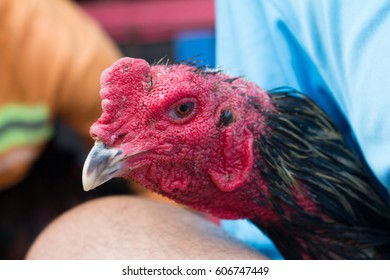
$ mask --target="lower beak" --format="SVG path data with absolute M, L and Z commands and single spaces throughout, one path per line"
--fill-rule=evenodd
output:
M 104 183 L 112 178 L 117 176 L 121 169 L 122 161 L 124 158 L 122 150 L 117 148 L 109 148 L 105 146 L 102 142 L 97 141 L 94 146 L 89 153 L 86 160 L 84 164 L 82 175 L 82 181 L 85 192 L 93 189 Z

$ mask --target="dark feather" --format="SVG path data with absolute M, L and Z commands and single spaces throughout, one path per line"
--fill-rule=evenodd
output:
M 234 117 L 232 113 L 229 109 L 227 109 L 221 112 L 219 121 L 217 125 L 218 127 L 222 127 L 227 126 L 232 123 L 234 122 Z
M 307 258 L 330 259 L 338 258 L 349 259 L 390 258 L 390 211 L 389 202 L 384 199 L 376 187 L 371 184 L 361 161 L 347 146 L 343 138 L 327 115 L 308 98 L 293 89 L 287 92 L 279 90 L 270 95 L 276 110 L 263 112 L 267 117 L 266 124 L 270 132 L 258 138 L 255 145 L 260 149 L 260 158 L 256 161 L 262 175 L 268 185 L 271 196 L 270 202 L 272 209 L 280 214 L 281 222 L 273 225 L 262 223 L 260 217 L 252 221 L 267 233 L 285 257 L 293 259 Z M 296 200 L 297 192 L 315 204 L 314 211 L 309 211 Z

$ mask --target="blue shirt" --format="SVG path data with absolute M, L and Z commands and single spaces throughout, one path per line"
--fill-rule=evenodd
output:
M 374 175 L 390 191 L 390 0 L 357 0 L 351 1 L 329 0 L 246 0 L 242 1 L 228 0 L 216 0 L 216 53 L 217 65 L 231 74 L 244 76 L 266 89 L 287 86 L 293 87 L 308 95 L 330 115 L 344 134 L 356 144 Z

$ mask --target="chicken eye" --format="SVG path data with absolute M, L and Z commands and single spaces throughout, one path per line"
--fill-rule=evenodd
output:
M 177 124 L 183 124 L 193 119 L 198 111 L 198 106 L 196 98 L 187 97 L 180 100 L 172 104 L 169 108 L 168 113 L 169 120 Z
M 175 108 L 175 115 L 180 118 L 183 118 L 188 116 L 193 112 L 194 108 L 194 103 L 192 102 L 186 102 L 181 104 L 176 107 Z

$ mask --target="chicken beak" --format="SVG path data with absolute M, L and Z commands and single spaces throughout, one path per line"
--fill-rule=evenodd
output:
M 89 153 L 83 167 L 82 176 L 82 181 L 84 190 L 88 191 L 93 189 L 104 183 L 114 177 L 120 172 L 121 168 L 122 161 L 124 158 L 122 150 L 117 148 L 109 148 L 105 146 L 101 141 L 96 141 L 94 146 Z

